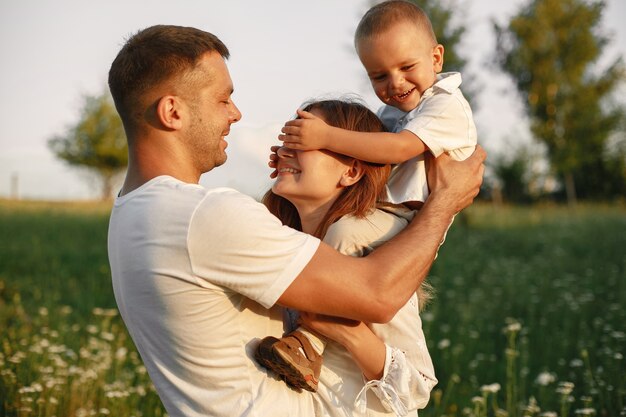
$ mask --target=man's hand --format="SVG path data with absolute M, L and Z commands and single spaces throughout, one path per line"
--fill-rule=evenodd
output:
M 484 171 L 484 162 L 486 158 L 486 153 L 483 148 L 478 145 L 472 155 L 464 161 L 456 161 L 446 154 L 442 154 L 437 158 L 432 157 L 431 153 L 426 153 L 427 172 L 428 182 L 431 193 L 429 199 L 436 196 L 446 198 L 448 206 L 458 212 L 470 205 L 478 194 L 482 183 Z
M 284 142 L 284 146 L 292 149 L 301 150 L 311 150 L 326 149 L 328 145 L 329 141 L 331 127 L 325 123 L 322 119 L 309 112 L 298 110 L 297 113 L 299 118 L 286 122 L 281 130 L 282 134 L 278 135 L 278 139 Z

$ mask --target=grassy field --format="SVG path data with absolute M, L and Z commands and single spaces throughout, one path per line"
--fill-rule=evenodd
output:
M 429 405 L 419 416 L 617 416 L 626 415 L 626 367 L 623 356 L 626 352 L 626 206 L 582 206 L 575 210 L 559 207 L 500 207 L 476 205 L 457 218 L 429 278 L 438 293 L 423 315 L 425 330 L 439 380 Z M 163 416 L 164 411 L 115 308 L 106 253 L 106 237 L 109 207 L 99 203 L 0 202 L 0 416 Z

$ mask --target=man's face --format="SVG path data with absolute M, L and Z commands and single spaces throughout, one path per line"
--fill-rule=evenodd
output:
M 382 102 L 406 112 L 410 111 L 417 107 L 425 90 L 431 87 L 436 81 L 436 74 L 441 71 L 443 63 L 443 49 L 441 45 L 434 46 L 431 38 L 409 22 L 402 22 L 393 26 L 383 33 L 359 40 L 357 44 L 357 53 L 368 74 L 373 88 L 376 94 Z
M 203 172 L 208 172 L 213 168 L 221 165 L 226 161 L 227 157 L 225 150 L 228 144 L 224 138 L 230 133 L 230 125 L 240 120 L 241 114 L 231 98 L 233 91 L 233 84 L 224 60 L 219 53 L 211 52 L 203 57 L 194 71 L 193 77 L 200 77 L 198 84 L 199 88 L 189 93 L 190 99 L 186 100 L 190 111 L 190 118 L 185 137 L 195 165 Z

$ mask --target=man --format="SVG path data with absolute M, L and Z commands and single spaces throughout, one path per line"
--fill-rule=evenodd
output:
M 109 85 L 126 132 L 129 148 L 129 164 L 126 178 L 111 214 L 108 245 L 114 291 L 120 312 L 170 416 L 313 416 L 313 396 L 290 391 L 254 363 L 253 352 L 261 337 L 282 334 L 281 312 L 277 304 L 302 310 L 375 322 L 389 321 L 425 278 L 444 233 L 454 214 L 471 203 L 477 193 L 482 179 L 484 152 L 480 150 L 466 162 L 454 162 L 444 157 L 432 164 L 431 181 L 433 191 L 421 212 L 403 233 L 364 259 L 343 256 L 311 236 L 286 228 L 259 203 L 231 189 L 206 190 L 198 184 L 200 175 L 226 162 L 226 137 L 241 115 L 231 98 L 233 87 L 225 62 L 230 52 L 216 36 L 191 27 L 153 26 L 131 36 L 114 61 L 109 72 Z

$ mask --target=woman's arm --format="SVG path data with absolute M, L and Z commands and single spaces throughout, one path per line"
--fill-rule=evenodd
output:
M 428 403 L 431 391 L 437 381 L 424 366 L 422 355 L 419 351 L 422 341 L 415 340 L 414 349 L 405 353 L 401 349 L 387 345 L 366 325 L 362 322 L 308 313 L 301 313 L 301 321 L 303 325 L 335 341 L 345 347 L 359 367 L 366 380 L 362 389 L 355 402 L 361 413 L 365 413 L 367 406 L 367 391 L 372 390 L 386 409 L 400 415 L 406 415 L 410 411 L 424 408 Z
M 361 370 L 366 379 L 370 380 L 374 380 L 382 378 L 385 365 L 386 350 L 384 342 L 375 335 L 365 323 L 358 321 L 310 313 L 300 312 L 300 320 L 304 326 L 317 332 L 335 341 L 345 347 Z

